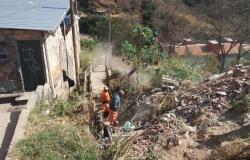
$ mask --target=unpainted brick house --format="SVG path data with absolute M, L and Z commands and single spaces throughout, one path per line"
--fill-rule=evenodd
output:
M 220 47 L 217 41 L 213 40 L 212 40 L 205 44 L 192 44 L 184 43 L 183 45 L 175 47 L 175 54 L 176 56 L 185 58 L 186 61 L 191 64 L 197 65 L 201 65 L 205 63 L 206 63 L 206 57 L 209 56 L 219 56 L 217 55 L 221 54 Z M 227 52 L 230 49 L 230 50 L 226 57 L 225 62 L 225 66 L 230 66 L 234 63 L 235 63 L 239 50 L 240 45 L 238 44 L 237 44 L 231 48 L 231 43 L 229 42 L 224 42 L 222 44 Z M 248 52 L 247 49 L 248 44 L 243 44 L 242 52 Z M 249 53 L 248 53 L 241 58 L 247 61 L 249 60 L 248 55 L 249 57 Z
M 64 82 L 62 70 L 64 70 L 69 78 L 75 81 L 77 76 L 76 69 L 79 65 L 80 41 L 78 22 L 77 16 L 71 16 L 70 1 L 68 0 L 1 0 L 0 5 L 0 93 L 17 93 L 30 91 L 34 91 L 40 85 L 44 86 L 45 85 L 49 86 L 54 95 L 59 94 L 63 89 L 68 87 L 66 82 Z

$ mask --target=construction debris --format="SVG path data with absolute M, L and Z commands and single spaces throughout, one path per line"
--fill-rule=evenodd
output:
M 166 75 L 162 75 L 162 87 L 165 88 L 172 90 L 178 88 L 180 84 L 179 82 L 170 78 Z
M 198 113 L 206 111 L 217 113 L 221 113 L 227 111 L 232 107 L 231 104 L 235 100 L 243 98 L 249 92 L 250 88 L 250 66 L 238 66 L 233 68 L 226 73 L 214 76 L 206 80 L 205 82 L 201 83 L 199 87 L 188 91 L 179 90 L 176 101 L 177 110 L 178 114 L 183 116 L 184 118 L 189 119 Z M 216 82 L 215 80 L 215 76 L 216 78 Z
M 213 76 L 196 86 L 192 83 L 188 81 L 182 82 L 180 83 L 174 80 L 164 77 L 163 78 L 165 86 L 161 88 L 156 88 L 136 98 L 133 102 L 130 99 L 130 104 L 126 111 L 123 110 L 123 114 L 130 119 L 125 124 L 126 131 L 137 131 L 141 129 L 142 133 L 138 138 L 134 140 L 131 151 L 132 155 L 136 157 L 145 158 L 151 147 L 159 148 L 159 150 L 166 151 L 176 147 L 182 148 L 178 157 L 184 158 L 187 153 L 192 153 L 192 158 L 199 155 L 194 155 L 197 151 L 201 151 L 205 154 L 209 155 L 211 148 L 206 146 L 205 142 L 200 143 L 201 139 L 202 141 L 209 140 L 213 136 L 221 135 L 240 128 L 240 126 L 245 126 L 250 125 L 250 118 L 249 113 L 239 114 L 241 115 L 237 121 L 221 121 L 221 117 L 233 108 L 233 103 L 246 97 L 250 92 L 250 66 L 239 66 L 241 65 L 229 69 L 226 73 Z M 193 149 L 189 149 L 191 145 Z

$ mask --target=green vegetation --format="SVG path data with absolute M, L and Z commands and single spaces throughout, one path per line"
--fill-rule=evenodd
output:
M 94 55 L 92 54 L 94 53 L 86 52 L 82 52 L 80 56 L 80 65 L 82 72 L 82 73 L 86 71 L 88 69 L 89 65 L 92 60 Z
M 151 0 L 142 0 L 141 5 L 141 9 L 142 19 L 144 24 L 147 25 L 151 26 L 152 22 L 152 18 L 156 10 L 156 4 Z
M 108 21 L 107 17 L 103 16 L 93 15 L 89 15 L 89 16 L 85 18 L 81 18 L 79 22 L 80 32 L 86 34 L 90 35 L 94 37 L 96 37 L 100 40 L 104 40 L 102 39 L 107 38 L 107 33 L 106 35 L 108 28 Z
M 83 50 L 80 55 L 80 63 L 81 71 L 82 73 L 86 71 L 89 66 L 90 63 L 95 55 L 94 54 L 94 49 L 96 48 L 97 44 L 97 40 L 94 38 L 90 39 L 88 39 L 82 40 L 80 41 L 81 45 L 81 49 Z
M 97 15 L 89 15 L 89 16 L 85 18 L 81 18 L 79 22 L 80 32 L 86 34 L 93 36 L 91 37 L 95 37 L 99 40 L 104 41 L 108 41 L 108 26 L 109 28 L 108 18 L 107 16 Z M 131 29 L 127 21 L 120 18 L 111 18 L 112 27 L 111 29 L 112 41 L 114 41 L 118 46 L 119 48 L 120 43 L 131 36 Z
M 92 51 L 96 48 L 97 42 L 97 40 L 93 39 L 84 39 L 86 40 L 81 40 L 81 47 L 83 51 L 81 52 L 80 57 L 80 65 L 82 73 L 87 70 L 88 67 L 94 56 L 94 52 Z
M 157 68 L 153 68 L 149 69 L 149 71 L 151 74 L 151 78 L 150 82 L 152 86 L 157 87 L 161 85 L 162 77 L 163 74 L 170 76 L 172 78 L 180 81 L 185 80 L 191 80 L 195 82 L 199 82 L 203 80 L 203 73 L 202 66 L 192 66 L 192 65 L 187 63 L 184 59 L 180 58 L 166 58 Z
M 122 43 L 122 46 L 121 50 L 123 54 L 129 61 L 133 61 L 135 65 L 140 66 L 151 65 L 157 63 L 163 58 L 163 54 L 161 53 L 159 45 L 155 42 L 156 37 L 156 33 L 148 27 L 146 27 L 142 25 L 134 25 L 132 33 L 133 33 L 132 37 L 130 41 L 126 40 Z
M 57 98 L 46 102 L 46 103 L 43 101 L 38 102 L 35 108 L 29 118 L 29 120 L 32 124 L 34 118 L 37 117 L 35 118 L 41 119 L 41 116 L 45 116 L 49 118 L 59 117 L 70 116 L 74 116 L 74 111 L 75 113 L 78 109 L 78 106 L 80 103 L 81 102 L 80 97 L 76 96 L 74 96 L 67 100 L 65 99 L 59 99 Z M 45 114 L 46 111 L 49 111 L 49 113 Z
M 127 59 L 131 60 L 135 57 L 136 53 L 136 49 L 135 49 L 134 45 L 133 45 L 126 40 L 122 43 L 122 49 L 121 50 L 124 56 L 126 56 Z
M 32 160 L 30 159 L 46 160 L 51 159 L 56 160 L 67 159 L 72 160 L 76 159 L 87 160 L 98 160 L 98 150 L 95 145 L 95 142 L 92 136 L 89 132 L 89 126 L 84 126 L 81 122 L 85 119 L 84 114 L 87 114 L 83 111 L 84 109 L 84 102 L 81 101 L 82 98 L 76 95 L 67 100 L 57 99 L 46 101 L 42 101 L 38 103 L 33 111 L 30 115 L 26 133 L 26 138 L 19 142 L 16 149 L 16 153 L 17 159 Z
M 77 159 L 86 160 L 98 160 L 96 149 L 93 145 L 90 139 L 86 137 L 83 138 L 79 129 L 74 127 L 56 126 L 50 126 L 42 131 L 33 134 L 26 139 L 22 140 L 18 145 L 21 160 L 22 159 L 29 160 L 33 159 L 42 160 L 57 160 L 66 159 L 73 160 Z
M 238 115 L 244 113 L 249 113 L 250 111 L 250 95 L 246 95 L 244 98 L 234 102 L 233 105 L 233 109 L 232 107 L 231 112 Z
M 206 56 L 205 59 L 205 64 L 202 68 L 203 70 L 211 73 L 216 73 L 220 70 L 218 70 L 219 66 L 219 61 L 216 56 Z
M 169 58 L 165 60 L 162 66 L 161 71 L 162 74 L 166 74 L 178 80 L 191 80 L 197 82 L 201 81 L 202 79 L 202 73 L 203 73 L 199 66 L 197 67 L 190 65 L 192 64 L 187 64 L 184 59 L 180 58 Z
M 86 50 L 90 52 L 93 51 L 97 44 L 97 41 L 94 39 L 84 39 L 86 40 L 82 40 L 80 41 L 81 47 L 82 50 Z
M 129 137 L 119 137 L 119 138 L 116 142 L 115 140 L 115 144 L 106 149 L 104 156 L 103 154 L 103 159 L 112 160 L 117 160 L 117 158 L 121 157 L 123 155 L 128 154 L 127 152 L 129 148 L 133 144 L 133 140 L 137 137 L 136 136 L 133 136 Z

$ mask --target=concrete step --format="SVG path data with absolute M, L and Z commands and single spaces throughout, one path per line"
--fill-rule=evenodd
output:
M 94 72 L 105 72 L 105 65 L 101 64 L 97 64 L 95 68 L 94 67 Z
M 14 106 L 23 105 L 27 104 L 28 100 L 30 97 L 30 93 L 29 92 L 25 92 L 25 93 L 18 97 L 16 97 L 13 103 Z

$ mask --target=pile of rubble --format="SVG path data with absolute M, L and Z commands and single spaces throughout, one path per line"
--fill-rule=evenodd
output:
M 213 76 L 198 85 L 188 89 L 183 87 L 182 85 L 178 86 L 176 82 L 170 90 L 168 84 L 173 82 L 166 78 L 164 79 L 169 83 L 165 83 L 165 88 L 156 88 L 138 97 L 127 107 L 128 111 L 127 114 L 121 114 L 133 122 L 134 126 L 133 131 L 141 131 L 139 137 L 133 142 L 131 152 L 135 157 L 140 157 L 150 152 L 150 146 L 153 146 L 161 151 L 163 150 L 167 152 L 174 148 L 179 147 L 176 153 L 180 154 L 179 157 L 189 149 L 190 150 L 201 152 L 208 155 L 210 154 L 210 149 L 206 148 L 205 143 L 199 143 L 199 141 L 209 139 L 210 135 L 220 135 L 223 133 L 228 133 L 229 131 L 239 129 L 240 126 L 234 122 L 228 121 L 220 121 L 218 116 L 232 108 L 232 102 L 239 100 L 245 97 L 250 93 L 250 66 L 236 66 L 225 73 Z M 191 123 L 196 119 L 197 115 L 205 115 L 205 121 L 202 120 L 201 123 Z M 242 113 L 244 124 L 248 125 L 250 121 L 249 118 L 249 113 L 243 115 Z M 188 148 L 192 145 L 192 149 Z M 183 150 L 180 152 L 179 149 Z
M 211 77 L 199 85 L 199 87 L 192 89 L 188 91 L 180 90 L 178 92 L 176 100 L 175 98 L 176 104 L 176 111 L 180 116 L 180 114 L 185 118 L 189 119 L 194 115 L 200 112 L 208 111 L 214 113 L 222 113 L 227 110 L 231 108 L 231 103 L 236 100 L 243 98 L 246 94 L 250 93 L 250 66 L 237 66 L 232 68 L 227 72 L 219 75 L 215 75 Z

